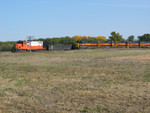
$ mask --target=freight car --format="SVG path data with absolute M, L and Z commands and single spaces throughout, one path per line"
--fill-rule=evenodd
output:
M 44 50 L 46 49 L 43 47 L 43 41 L 19 41 L 13 46 L 12 51 L 12 52 L 19 51 L 31 51 L 29 50 L 33 51 L 37 51 Z
M 79 41 L 81 42 L 74 44 L 77 46 L 75 47 L 80 49 L 91 48 L 98 48 L 96 47 L 101 48 L 116 48 L 119 44 L 116 43 L 112 41 L 99 41 L 99 42 L 95 40 L 91 41 Z
M 100 42 L 96 41 L 80 41 L 80 42 L 76 44 L 76 48 L 82 49 L 89 48 L 97 47 L 102 48 L 150 48 L 150 42 L 141 42 L 135 41 L 137 42 L 133 41 L 135 42 L 128 41 L 130 42 L 126 41 L 98 41 Z
M 150 42 L 147 41 L 146 43 L 146 41 L 141 43 L 141 47 L 143 47 L 150 48 Z
M 75 49 L 73 47 L 75 46 L 71 44 L 60 45 L 56 45 L 52 44 L 50 45 L 46 45 L 46 49 L 47 51 L 60 50 L 70 50 Z
M 94 40 L 90 41 L 85 41 L 83 40 L 81 41 L 76 45 L 80 46 L 77 48 L 83 48 L 81 49 L 85 48 L 83 49 L 87 48 L 90 48 L 97 47 L 97 41 Z
M 109 48 L 114 46 L 114 42 L 110 41 L 104 41 L 98 42 L 95 40 L 91 40 L 93 41 L 80 41 L 78 44 L 78 48 L 91 48 L 98 47 L 105 48 Z M 76 45 L 77 45 L 77 44 L 76 43 Z

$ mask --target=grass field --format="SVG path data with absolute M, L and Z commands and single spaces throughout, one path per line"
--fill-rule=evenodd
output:
M 75 113 L 82 113 L 86 112 L 91 113 L 150 113 L 150 49 L 95 49 L 91 50 L 83 50 L 67 51 L 39 52 L 27 53 L 0 53 L 0 112 L 5 113 L 68 113 L 66 112 Z

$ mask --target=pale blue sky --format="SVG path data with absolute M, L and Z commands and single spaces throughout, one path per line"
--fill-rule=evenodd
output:
M 64 36 L 84 35 L 89 36 L 104 36 L 108 37 L 112 31 L 116 31 L 123 35 L 124 38 L 126 38 L 130 35 L 134 35 L 136 36 L 142 35 L 146 33 L 150 33 L 150 0 L 0 0 L 0 41 L 8 41 L 25 40 L 27 36 L 35 36 L 35 38 L 59 37 Z

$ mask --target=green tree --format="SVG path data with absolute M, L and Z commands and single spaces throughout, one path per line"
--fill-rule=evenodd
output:
M 139 41 L 150 41 L 150 34 L 145 34 L 142 36 L 138 36 Z
M 43 45 L 45 46 L 49 44 L 50 44 L 51 40 L 50 38 L 47 38 L 43 40 Z
M 129 41 L 133 41 L 134 39 L 134 35 L 132 35 L 128 37 L 128 39 Z
M 125 40 L 122 36 L 121 34 L 120 36 L 120 34 L 113 31 L 112 33 L 111 31 L 111 36 L 109 36 L 109 39 L 112 41 L 125 41 Z
M 0 51 L 2 51 L 3 47 L 3 42 L 0 42 Z
M 13 41 L 7 41 L 5 42 L 0 42 L 0 51 L 10 51 L 15 43 L 17 42 Z

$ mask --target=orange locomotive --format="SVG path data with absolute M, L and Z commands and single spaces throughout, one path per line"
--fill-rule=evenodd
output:
M 14 46 L 12 49 L 13 53 L 15 51 L 26 51 L 33 50 L 31 51 L 45 50 L 45 48 L 43 46 L 43 41 L 29 41 L 31 42 L 25 41 L 18 41 Z

